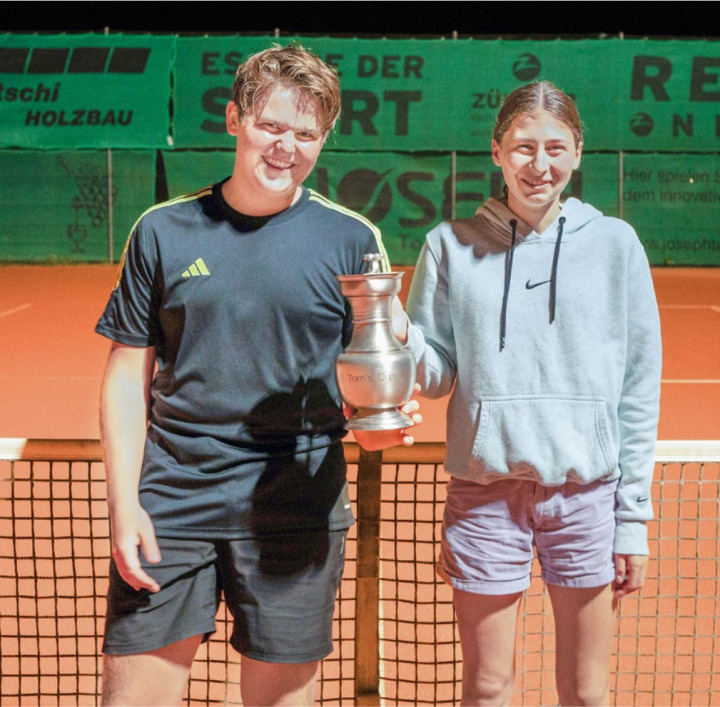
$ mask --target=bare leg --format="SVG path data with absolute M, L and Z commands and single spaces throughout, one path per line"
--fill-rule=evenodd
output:
M 202 636 L 195 636 L 172 644 L 156 651 L 141 654 L 127 655 L 105 655 L 103 661 L 102 688 L 101 705 L 114 705 L 134 706 L 167 705 L 180 705 L 189 677 L 191 666 Z
M 255 707 L 282 705 L 298 707 L 315 705 L 315 683 L 319 661 L 294 664 L 261 662 L 242 655 L 241 664 L 241 696 L 243 704 Z
M 515 665 L 515 642 L 517 618 L 522 593 L 496 596 L 474 594 L 454 589 L 454 601 L 463 655 L 463 670 L 462 705 L 509 705 L 513 690 Z
M 548 584 L 547 588 L 552 601 L 556 628 L 556 682 L 561 705 L 609 705 L 609 674 L 613 640 L 616 628 L 616 617 L 610 585 L 594 588 L 578 589 Z

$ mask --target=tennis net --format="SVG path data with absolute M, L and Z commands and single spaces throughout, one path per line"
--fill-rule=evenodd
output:
M 0 440 L 0 705 L 96 705 L 102 664 L 99 658 L 109 557 L 109 539 L 104 472 L 97 441 L 57 441 Z M 322 663 L 316 700 L 321 705 L 386 704 L 455 704 L 459 701 L 462 659 L 454 620 L 451 591 L 434 573 L 447 477 L 442 467 L 443 444 L 420 444 L 386 451 L 378 468 L 379 491 L 376 512 L 364 510 L 349 535 L 346 568 L 336 607 L 333 653 Z M 621 601 L 611 687 L 614 704 L 655 705 L 711 705 L 720 703 L 720 520 L 720 443 L 658 443 L 654 500 L 657 520 L 650 524 L 651 560 L 645 589 Z M 536 569 L 522 606 L 518 626 L 518 664 L 514 705 L 558 704 L 554 683 L 554 637 L 552 610 Z M 239 658 L 227 643 L 231 623 L 223 604 L 218 612 L 217 633 L 200 649 L 186 692 L 185 704 L 240 704 Z M 358 579 L 358 566 L 368 566 L 367 556 L 358 563 L 358 535 L 367 522 L 377 526 L 377 542 L 372 545 L 377 587 L 377 630 L 370 646 L 356 619 L 357 590 L 374 577 Z M 347 445 L 351 494 L 356 507 L 358 483 L 368 472 L 355 445 Z M 376 676 L 374 691 L 356 687 L 356 674 Z M 375 674 L 366 664 L 378 660 Z

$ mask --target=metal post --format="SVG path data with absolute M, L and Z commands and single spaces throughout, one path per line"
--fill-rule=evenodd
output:
M 456 207 L 457 185 L 457 152 L 452 150 L 451 155 L 451 211 L 450 216 L 453 221 L 456 217 Z
M 453 221 L 456 217 L 456 207 L 457 185 L 457 151 L 453 150 L 451 153 L 451 211 L 450 216 Z M 452 35 L 453 40 L 457 40 L 458 36 L 457 30 L 453 30 Z
M 113 171 L 112 150 L 107 148 L 107 217 L 108 225 L 107 229 L 108 233 L 108 261 L 111 265 L 114 261 L 114 235 L 113 212 L 114 201 L 113 200 Z
M 624 210 L 623 193 L 624 195 L 624 153 L 621 149 L 618 154 L 618 168 L 619 172 L 618 179 L 618 218 L 622 219 Z
M 355 623 L 355 704 L 359 707 L 380 705 L 379 683 L 380 673 L 379 619 L 380 613 L 379 544 L 381 492 L 382 452 L 367 452 L 361 449 L 358 467 L 357 492 L 357 577 Z
M 619 150 L 619 175 L 618 198 L 618 217 L 622 220 L 624 212 L 624 155 L 623 150 Z M 618 35 L 620 40 L 624 40 L 624 32 L 620 31 Z
M 112 163 L 112 150 L 107 148 L 107 208 L 108 230 L 108 261 L 111 265 L 114 261 L 114 252 L 113 200 L 113 186 Z M 107 25 L 104 29 L 104 34 L 108 35 L 110 30 Z

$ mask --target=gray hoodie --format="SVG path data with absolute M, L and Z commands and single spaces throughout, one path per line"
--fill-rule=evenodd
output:
M 407 305 L 410 327 L 408 345 L 416 357 L 423 394 L 434 399 L 452 392 L 448 408 L 447 472 L 484 484 L 506 477 L 530 479 L 548 485 L 620 478 L 617 492 L 615 552 L 621 554 L 648 554 L 646 523 L 653 515 L 650 496 L 659 405 L 661 350 L 659 316 L 647 257 L 633 229 L 622 220 L 606 217 L 591 206 L 571 197 L 564 203 L 560 215 L 541 235 L 516 217 L 503 202 L 490 198 L 472 218 L 442 223 L 429 233 L 417 263 Z

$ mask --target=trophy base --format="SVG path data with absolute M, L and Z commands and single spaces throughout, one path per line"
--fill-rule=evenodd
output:
M 399 429 L 412 426 L 415 424 L 411 417 L 407 414 L 397 409 L 383 410 L 362 409 L 357 411 L 347 422 L 346 427 L 349 430 L 373 431 Z

